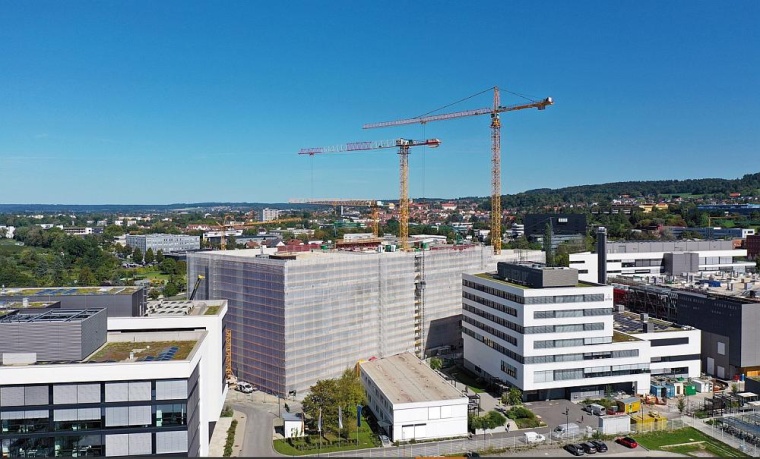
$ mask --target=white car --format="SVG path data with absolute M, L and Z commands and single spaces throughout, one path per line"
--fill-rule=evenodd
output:
M 383 447 L 388 447 L 392 446 L 392 442 L 390 440 L 388 436 L 384 435 L 379 435 L 379 437 L 381 441 Z
M 237 390 L 243 393 L 251 393 L 255 390 L 254 386 L 249 383 L 245 382 L 238 382 L 236 389 Z

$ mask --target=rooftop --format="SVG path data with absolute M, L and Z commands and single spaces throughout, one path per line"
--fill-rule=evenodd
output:
M 21 309 L 26 309 L 30 308 L 35 309 L 42 309 L 50 307 L 60 302 L 57 301 L 27 301 L 25 305 L 23 301 L 12 300 L 10 301 L 0 301 L 0 311 L 6 310 Z
M 154 333 L 152 339 L 144 336 L 145 341 L 110 341 L 114 337 L 109 333 L 109 341 L 102 347 L 85 360 L 88 363 L 121 362 L 148 361 L 185 360 L 191 353 L 198 340 L 171 340 L 161 339 L 160 333 Z
M 613 337 L 612 341 L 617 343 L 618 342 L 623 342 L 642 341 L 642 340 L 633 336 L 620 332 L 613 330 Z
M 80 310 L 52 309 L 36 314 L 28 314 L 12 313 L 8 313 L 0 316 L 0 324 L 5 323 L 22 323 L 45 322 L 66 322 L 81 321 L 103 311 L 103 308 L 90 308 L 92 309 Z
M 644 322 L 641 318 L 640 314 L 627 311 L 622 312 L 614 312 L 613 317 L 613 328 L 618 331 L 625 333 L 644 333 Z M 673 331 L 684 330 L 680 327 L 676 327 L 673 323 L 662 320 L 649 317 L 647 321 L 651 324 L 654 332 Z
M 161 300 L 157 301 L 152 301 L 148 302 L 146 316 L 159 316 L 172 315 L 176 316 L 189 315 L 217 315 L 222 307 L 226 304 L 226 300 L 182 300 L 170 301 Z
M 104 287 L 63 287 L 41 288 L 4 288 L 0 289 L 0 297 L 53 296 L 93 295 L 119 295 L 121 294 L 130 295 L 138 291 L 140 287 L 128 286 L 108 286 Z
M 388 398 L 391 403 L 397 404 L 466 399 L 464 395 L 426 364 L 411 353 L 403 353 L 381 359 L 361 363 L 361 367 Z
M 479 273 L 474 275 L 480 278 L 489 280 L 516 288 L 527 290 L 534 289 L 534 287 L 513 282 L 498 277 L 497 273 Z M 578 281 L 573 287 L 581 288 L 586 287 L 597 287 L 600 285 L 596 284 L 582 281 Z M 546 287 L 549 288 L 558 288 L 556 287 Z

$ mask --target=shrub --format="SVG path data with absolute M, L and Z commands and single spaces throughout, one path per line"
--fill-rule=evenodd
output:
M 518 406 L 512 408 L 506 413 L 507 417 L 514 420 L 523 419 L 534 419 L 535 415 L 532 411 L 522 406 Z
M 227 436 L 225 444 L 224 449 L 223 457 L 230 457 L 232 453 L 232 449 L 234 444 L 235 432 L 238 422 L 237 420 L 233 420 L 227 432 Z
M 223 417 L 232 417 L 233 415 L 233 410 L 230 405 L 225 405 L 222 411 L 220 416 Z

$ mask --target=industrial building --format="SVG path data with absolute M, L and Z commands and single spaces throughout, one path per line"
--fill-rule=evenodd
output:
M 563 398 L 577 400 L 602 396 L 610 389 L 642 394 L 647 392 L 653 362 L 658 371 L 675 371 L 681 375 L 698 376 L 697 365 L 663 363 L 662 357 L 666 355 L 685 356 L 693 361 L 699 347 L 692 335 L 683 335 L 679 329 L 662 324 L 636 324 L 631 319 L 613 311 L 613 286 L 580 281 L 576 269 L 499 262 L 496 273 L 464 274 L 462 298 L 465 366 L 484 379 L 520 388 L 527 401 Z M 676 333 L 675 339 L 666 333 Z
M 552 249 L 556 249 L 559 244 L 563 242 L 572 242 L 583 241 L 587 233 L 587 219 L 585 214 L 526 214 L 524 221 L 524 234 L 530 241 L 543 241 L 548 226 L 551 233 L 551 245 Z
M 673 236 L 680 239 L 684 233 L 693 233 L 697 234 L 703 238 L 710 239 L 745 239 L 749 236 L 755 235 L 755 228 L 733 228 L 711 227 L 694 227 L 672 226 L 667 226 L 662 229 L 670 231 Z
M 468 397 L 452 385 L 425 363 L 411 353 L 404 353 L 384 358 L 360 363 L 360 379 L 365 391 L 368 406 L 378 420 L 378 424 L 388 435 L 392 441 L 404 442 L 464 436 L 468 435 Z
M 154 304 L 146 317 L 108 317 L 105 308 L 61 309 L 32 308 L 0 310 L 0 424 L 0 449 L 3 457 L 151 456 L 156 455 L 196 457 L 208 455 L 210 433 L 219 417 L 227 391 L 223 367 L 222 321 L 227 309 L 224 300 L 175 304 Z
M 163 253 L 182 252 L 200 250 L 200 236 L 196 236 L 175 234 L 162 234 L 130 235 L 126 235 L 126 244 L 130 247 L 135 248 L 139 248 L 144 255 L 149 248 L 156 254 L 160 249 Z
M 615 286 L 615 302 L 631 310 L 672 321 L 682 325 L 692 326 L 701 330 L 701 371 L 712 376 L 727 379 L 743 376 L 760 376 L 760 336 L 755 328 L 760 319 L 760 278 L 755 274 L 734 275 L 724 274 L 719 276 L 680 279 L 668 285 L 649 285 L 633 283 Z
M 479 272 L 495 268 L 496 260 L 543 259 L 543 253 L 537 251 L 505 252 L 497 257 L 489 246 L 455 246 L 415 252 L 387 251 L 375 244 L 371 249 L 350 251 L 316 250 L 305 252 L 263 255 L 257 250 L 198 252 L 188 255 L 188 280 L 203 274 L 206 280 L 201 285 L 196 298 L 221 298 L 229 300 L 230 310 L 225 321 L 232 334 L 232 366 L 236 375 L 269 392 L 284 395 L 291 391 L 304 392 L 319 379 L 338 377 L 345 369 L 374 356 L 380 358 L 408 351 L 421 355 L 442 347 L 461 349 L 461 276 L 463 272 Z
M 747 249 L 734 249 L 731 240 L 713 240 L 711 241 L 657 241 L 635 242 L 607 242 L 606 247 L 606 272 L 609 277 L 624 276 L 632 277 L 677 276 L 686 273 L 713 272 L 744 272 L 756 264 L 749 262 L 736 260 L 747 256 Z M 578 270 L 582 281 L 598 281 L 599 253 L 585 252 L 570 254 L 570 266 Z
M 10 303 L 37 302 L 59 303 L 58 307 L 64 309 L 107 308 L 109 317 L 124 317 L 141 316 L 145 314 L 147 303 L 147 296 L 144 288 L 131 286 L 116 286 L 112 287 L 61 287 L 39 288 L 0 288 L 0 310 Z

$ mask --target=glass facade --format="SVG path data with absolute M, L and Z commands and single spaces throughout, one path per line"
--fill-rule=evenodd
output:
M 194 418 L 188 411 L 189 399 L 198 395 L 197 378 L 170 380 L 41 385 L 29 386 L 0 386 L 0 450 L 3 459 L 18 457 L 62 457 L 146 455 L 162 454 L 158 445 L 166 443 L 174 453 L 188 453 L 188 430 L 197 430 L 188 424 L 188 419 Z M 177 439 L 184 438 L 184 443 Z

